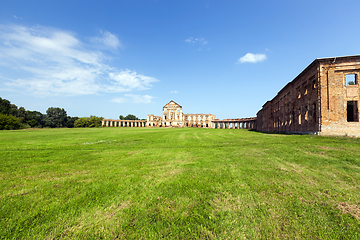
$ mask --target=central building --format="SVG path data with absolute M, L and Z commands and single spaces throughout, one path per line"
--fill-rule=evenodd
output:
M 215 115 L 211 114 L 183 114 L 182 106 L 172 100 L 163 107 L 162 116 L 147 115 L 147 126 L 152 127 L 152 126 L 159 127 L 195 127 L 212 128 L 214 127 L 212 121 L 215 120 Z

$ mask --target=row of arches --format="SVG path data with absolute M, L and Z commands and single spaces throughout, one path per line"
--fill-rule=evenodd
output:
M 213 128 L 222 129 L 254 129 L 256 120 L 242 121 L 230 121 L 221 120 L 213 122 L 214 126 Z
M 119 120 L 103 119 L 102 122 L 102 126 L 111 127 L 146 127 L 146 120 Z

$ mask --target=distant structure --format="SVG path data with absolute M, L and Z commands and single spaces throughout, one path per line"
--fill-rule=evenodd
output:
M 172 100 L 164 106 L 162 112 L 162 116 L 156 116 L 152 114 L 147 116 L 147 120 L 124 120 L 102 119 L 102 127 L 191 127 L 206 128 L 229 129 L 255 129 L 255 124 L 256 118 L 226 119 L 222 120 L 216 119 L 215 115 L 211 114 L 184 114 L 181 105 Z
M 282 132 L 325 135 L 337 135 L 360 136 L 360 129 L 358 103 L 359 99 L 359 84 L 358 80 L 360 75 L 360 55 L 356 56 L 348 56 L 316 59 L 293 80 L 284 87 L 278 93 L 272 100 L 265 103 L 257 114 L 256 126 L 256 130 L 268 132 Z
M 214 128 L 212 122 L 216 117 L 212 114 L 184 114 L 182 108 L 183 107 L 174 101 L 172 100 L 164 106 L 162 112 L 162 117 L 158 116 L 151 115 L 147 115 L 147 126 L 150 127 L 195 127 L 210 128 Z

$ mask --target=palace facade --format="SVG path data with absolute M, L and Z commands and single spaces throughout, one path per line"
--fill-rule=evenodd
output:
M 156 126 L 157 127 L 197 127 L 210 128 L 214 128 L 213 123 L 216 117 L 212 114 L 184 114 L 182 108 L 183 107 L 174 101 L 172 100 L 164 106 L 162 112 L 162 117 L 158 116 L 151 115 L 147 115 L 147 126 L 150 127 Z

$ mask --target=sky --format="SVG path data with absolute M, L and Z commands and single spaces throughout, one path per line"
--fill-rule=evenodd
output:
M 32 0 L 0 0 L 0 97 L 28 110 L 45 112 L 50 107 L 64 108 L 69 116 L 85 117 L 92 115 L 118 120 L 119 115 L 133 114 L 142 119 L 148 114 L 161 115 L 163 106 L 171 100 L 181 105 L 184 113 L 214 114 L 218 119 L 254 117 L 266 101 L 270 100 L 289 82 L 317 58 L 356 55 L 360 55 L 360 19 L 358 15 L 360 0 L 221 0 L 119 0 L 115 1 L 71 0 L 36 1 Z

